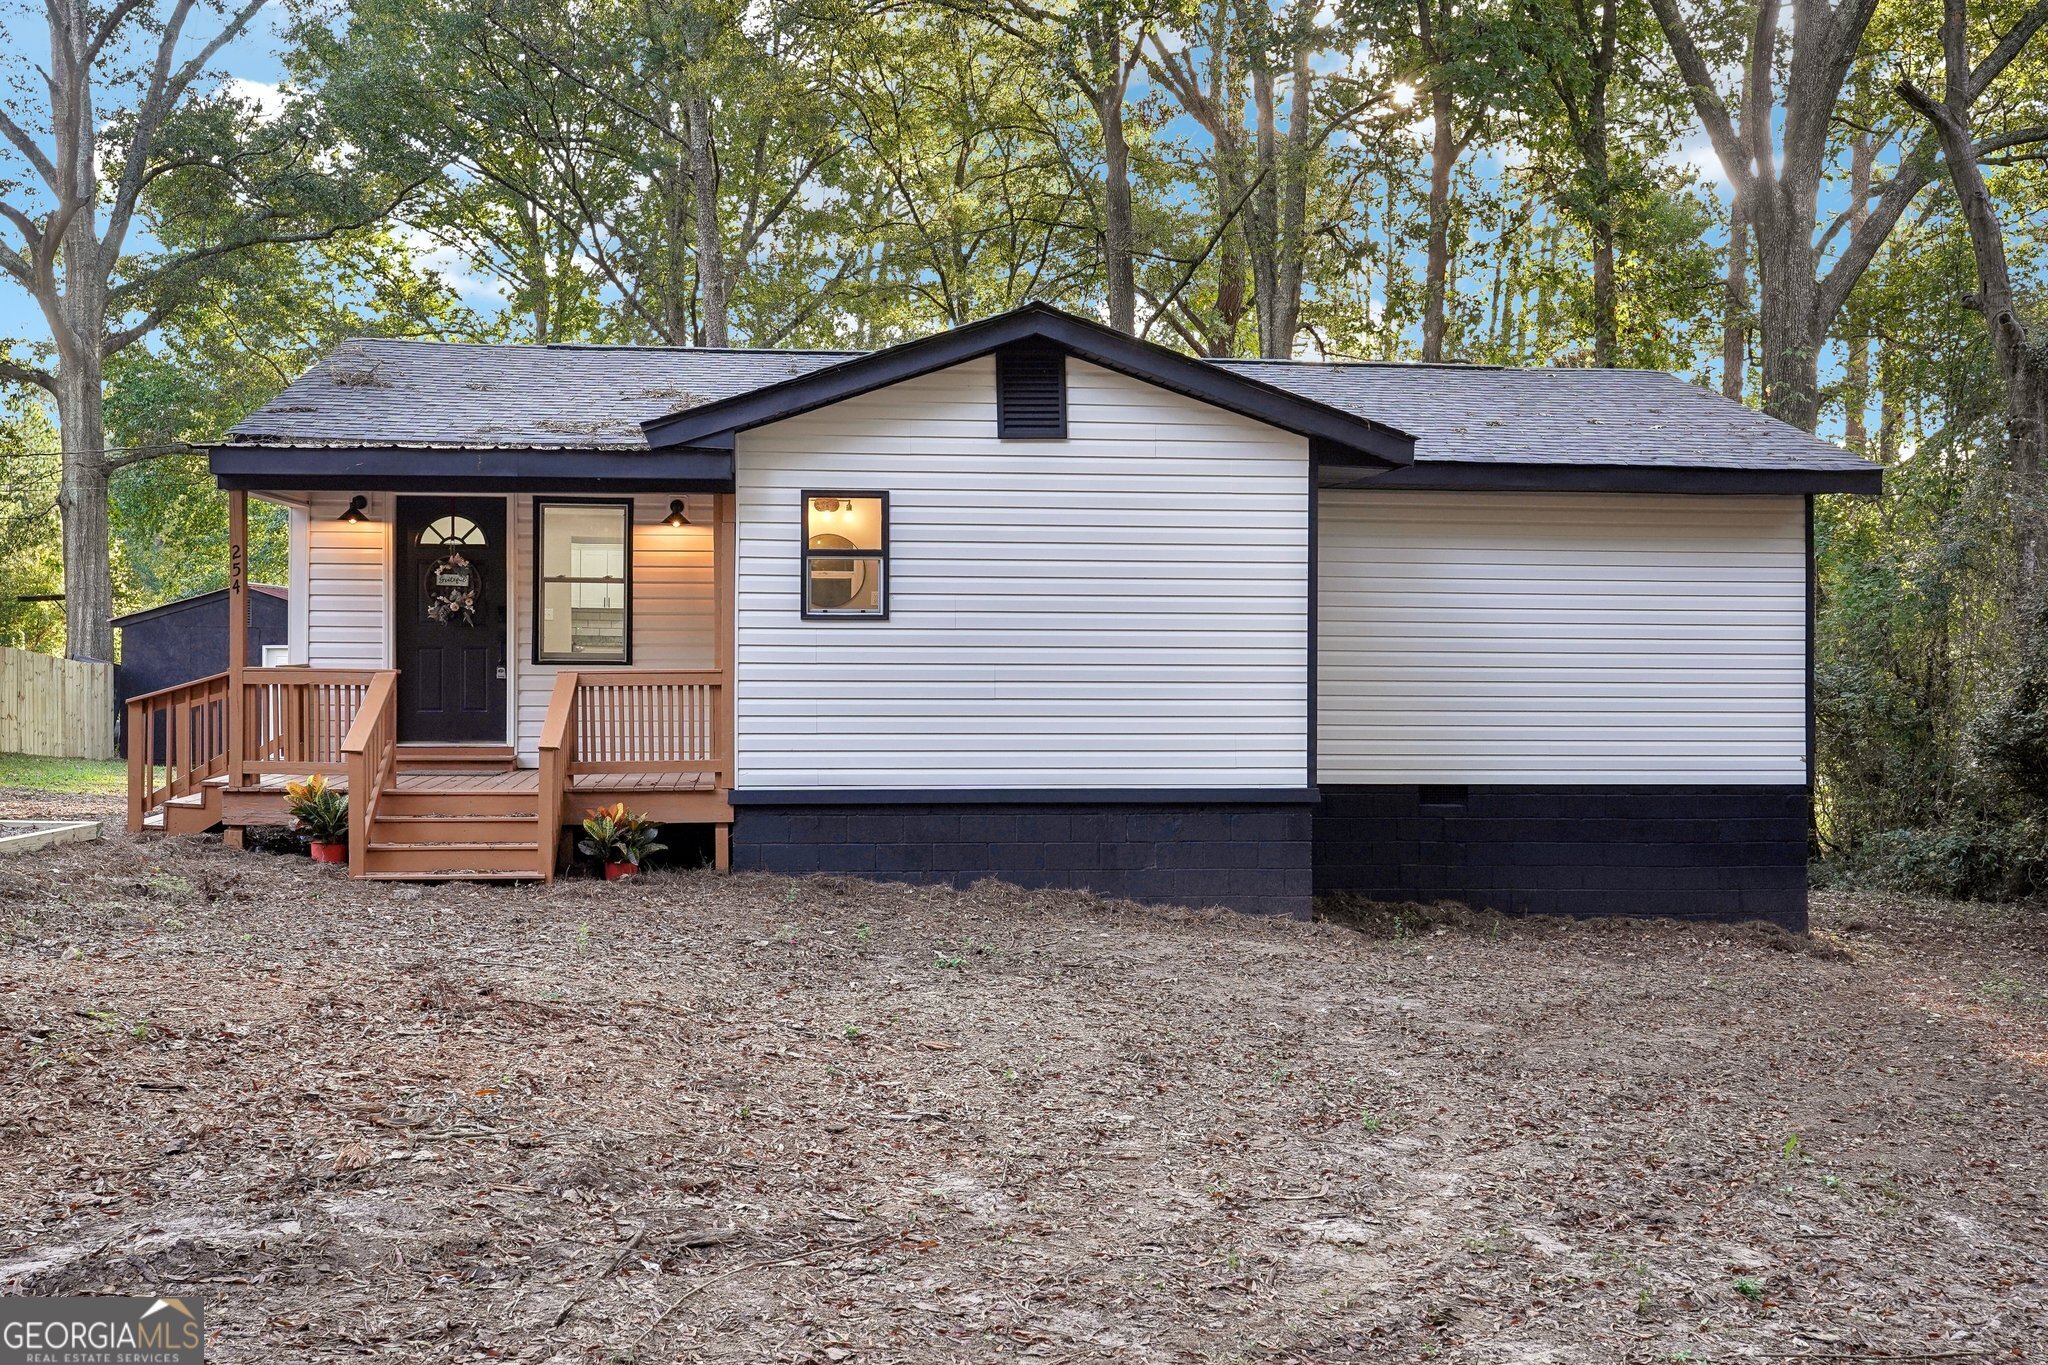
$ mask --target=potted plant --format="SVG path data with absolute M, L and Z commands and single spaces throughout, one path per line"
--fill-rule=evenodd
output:
M 293 829 L 307 838 L 312 859 L 319 863 L 340 864 L 347 862 L 347 843 L 349 827 L 347 794 L 316 773 L 302 781 L 286 783 L 287 805 Z
M 615 880 L 637 874 L 644 858 L 649 854 L 664 850 L 666 846 L 654 839 L 660 829 L 644 817 L 631 813 L 622 801 L 612 807 L 591 809 L 581 824 L 586 837 L 579 842 L 579 851 L 603 863 L 606 880 Z

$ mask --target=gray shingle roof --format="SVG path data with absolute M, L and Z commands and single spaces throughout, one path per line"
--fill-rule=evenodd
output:
M 364 339 L 345 342 L 229 433 L 236 444 L 491 448 L 645 448 L 641 421 L 757 388 L 849 358 L 858 353 L 568 345 L 499 345 Z
M 1662 372 L 1581 368 L 1522 369 L 1485 366 L 1227 360 L 1217 362 L 1304 397 L 1380 420 L 1416 436 L 1416 461 L 1786 470 L 1868 471 L 1875 467 L 1867 460 L 1721 396 Z
M 849 360 L 861 352 L 741 350 L 570 345 L 491 345 L 371 339 L 345 343 L 230 432 L 233 443 L 293 446 L 644 449 L 642 422 Z M 1418 437 L 1417 462 L 1510 463 L 1759 470 L 1869 471 L 1874 466 L 1848 452 L 1689 383 L 1652 371 L 1228 360 L 1215 363 L 1344 412 L 1385 423 Z

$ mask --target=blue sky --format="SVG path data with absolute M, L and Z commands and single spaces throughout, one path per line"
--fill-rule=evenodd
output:
M 285 6 L 273 3 L 257 14 L 248 32 L 217 55 L 213 65 L 226 79 L 244 84 L 252 96 L 259 96 L 282 80 L 285 70 L 279 55 L 284 45 L 282 34 L 290 16 Z M 0 31 L 8 54 L 3 68 L 9 76 L 46 64 L 49 42 L 40 4 L 12 3 L 0 10 Z M 0 280 L 0 336 L 21 341 L 47 341 L 49 333 L 39 308 L 12 280 Z M 190 54 L 219 31 L 219 17 L 203 5 L 195 5 L 180 55 Z M 9 231 L 4 239 L 12 243 L 20 240 Z M 19 162 L 9 162 L 10 169 L 21 166 Z

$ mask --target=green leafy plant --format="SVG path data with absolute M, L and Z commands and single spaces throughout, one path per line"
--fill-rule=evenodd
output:
M 582 823 L 585 836 L 578 844 L 579 851 L 605 864 L 627 864 L 637 867 L 650 854 L 664 850 L 667 846 L 655 840 L 660 828 L 643 816 L 633 813 L 622 802 L 610 807 L 591 809 Z
M 339 843 L 347 841 L 349 830 L 349 808 L 347 795 L 318 773 L 301 781 L 288 783 L 286 787 L 286 807 L 294 829 L 315 843 Z

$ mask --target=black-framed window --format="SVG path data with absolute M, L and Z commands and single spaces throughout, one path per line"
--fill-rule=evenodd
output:
M 808 490 L 801 495 L 803 569 L 800 605 L 804 619 L 886 619 L 888 615 L 888 578 L 889 566 L 888 493 Z
M 633 506 L 632 500 L 534 499 L 534 659 L 535 663 L 627 664 L 631 663 L 632 554 Z

